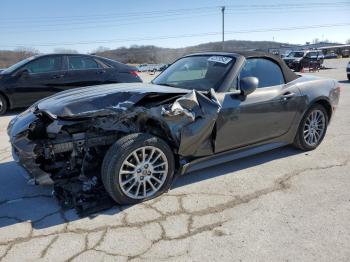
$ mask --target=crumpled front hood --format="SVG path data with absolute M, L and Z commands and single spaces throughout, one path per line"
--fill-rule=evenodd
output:
M 67 118 L 85 115 L 107 109 L 108 108 L 119 108 L 121 103 L 128 104 L 135 104 L 144 97 L 149 94 L 184 94 L 190 92 L 190 90 L 151 84 L 137 83 L 126 83 L 121 84 L 113 84 L 92 86 L 65 91 L 44 99 L 37 103 L 37 107 L 40 111 L 44 111 L 54 116 L 63 117 Z

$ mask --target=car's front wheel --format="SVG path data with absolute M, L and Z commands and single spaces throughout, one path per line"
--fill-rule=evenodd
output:
M 161 194 L 170 187 L 174 173 L 174 155 L 167 143 L 161 139 L 152 135 L 143 133 L 139 133 L 126 136 L 118 140 L 107 152 L 104 158 L 101 172 L 102 180 L 107 192 L 118 204 L 133 204 L 156 197 Z
M 294 142 L 294 146 L 300 149 L 305 150 L 312 150 L 316 148 L 322 141 L 325 135 L 327 130 L 328 120 L 328 116 L 326 110 L 323 106 L 319 104 L 315 104 L 307 111 L 303 118 L 301 122 L 297 133 Z

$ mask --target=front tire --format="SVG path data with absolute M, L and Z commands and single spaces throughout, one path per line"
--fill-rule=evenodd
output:
M 101 175 L 104 186 L 109 195 L 119 204 L 135 204 L 158 196 L 168 189 L 173 181 L 174 171 L 174 155 L 167 143 L 161 139 L 152 135 L 143 133 L 138 133 L 125 136 L 112 145 L 105 155 L 102 166 Z
M 326 109 L 320 104 L 315 104 L 306 112 L 301 122 L 296 135 L 294 142 L 294 146 L 300 149 L 305 151 L 312 150 L 318 147 L 322 141 L 326 133 L 328 124 L 328 117 Z
M 6 99 L 1 93 L 0 95 L 0 115 L 2 115 L 6 113 L 7 112 L 8 104 Z

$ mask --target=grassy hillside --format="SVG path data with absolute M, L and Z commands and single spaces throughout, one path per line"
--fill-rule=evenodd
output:
M 175 60 L 175 59 L 184 55 L 196 52 L 213 51 L 222 51 L 222 42 L 212 42 L 183 48 L 164 48 L 153 46 L 135 46 L 128 48 L 121 48 L 95 53 L 98 55 L 110 58 L 125 63 L 169 63 Z M 269 49 L 280 48 L 287 44 L 282 43 L 267 41 L 247 41 L 231 40 L 225 42 L 225 51 L 251 50 L 255 50 L 268 51 Z
M 154 46 L 131 46 L 129 49 L 124 47 L 110 50 L 99 51 L 95 54 L 106 57 L 125 63 L 137 64 L 144 63 L 169 63 L 182 56 L 190 53 L 208 51 L 222 51 L 222 42 L 212 42 L 183 48 L 165 48 Z M 269 49 L 280 48 L 287 44 L 277 42 L 267 41 L 251 41 L 231 40 L 225 42 L 225 51 L 250 50 L 257 50 L 268 51 Z M 0 51 L 0 68 L 5 68 L 19 61 L 35 54 L 37 51 L 29 49 L 24 50 L 4 51 Z

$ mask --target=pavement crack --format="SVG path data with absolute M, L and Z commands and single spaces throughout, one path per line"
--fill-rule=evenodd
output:
M 11 244 L 9 244 L 4 253 L 1 257 L 0 255 L 0 261 L 2 261 L 7 255 L 15 244 L 13 243 Z
M 103 232 L 100 238 L 97 242 L 92 248 L 93 249 L 95 249 L 97 247 L 104 241 L 107 234 L 108 228 L 106 228 Z
M 68 262 L 72 261 L 76 258 L 78 257 L 83 253 L 89 250 L 92 250 L 88 248 L 88 233 L 86 233 L 84 237 L 84 249 L 81 251 L 75 254 L 66 260 Z
M 16 217 L 8 216 L 0 216 L 0 219 L 15 220 L 15 221 L 20 223 L 21 222 L 25 222 L 21 219 Z
M 60 235 L 56 235 L 48 244 L 43 250 L 40 255 L 40 258 L 44 258 L 48 251 L 51 246 L 58 240 L 59 236 Z
M 350 160 L 346 160 L 345 162 L 321 167 L 314 167 L 302 169 L 294 172 L 288 173 L 279 178 L 274 181 L 272 186 L 261 189 L 249 194 L 241 196 L 234 196 L 230 201 L 200 210 L 192 211 L 185 209 L 183 201 L 185 197 L 192 194 L 186 194 L 176 195 L 180 207 L 176 214 L 168 214 L 166 215 L 162 212 L 158 211 L 161 216 L 152 220 L 144 222 L 135 222 L 131 223 L 127 221 L 127 208 L 121 208 L 122 224 L 114 226 L 102 225 L 93 229 L 83 230 L 68 230 L 67 227 L 69 223 L 61 209 L 45 216 L 51 215 L 56 213 L 60 213 L 65 222 L 66 226 L 63 232 L 68 232 L 81 234 L 95 232 L 103 230 L 103 234 L 94 247 L 90 249 L 86 249 L 86 242 L 84 251 L 93 250 L 104 253 L 108 255 L 128 257 L 128 260 L 138 258 L 149 251 L 155 244 L 161 241 L 174 240 L 180 240 L 188 238 L 204 232 L 211 231 L 219 227 L 229 220 L 225 220 L 193 229 L 193 217 L 219 213 L 225 210 L 236 207 L 240 205 L 248 203 L 261 197 L 277 191 L 285 190 L 289 188 L 291 179 L 295 177 L 310 171 L 324 170 L 348 165 Z M 98 248 L 105 239 L 109 229 L 128 228 L 139 228 L 151 223 L 158 223 L 161 228 L 161 237 L 158 239 L 153 241 L 147 250 L 134 256 L 128 256 L 121 254 L 114 254 L 98 249 Z M 185 214 L 189 215 L 187 226 L 186 233 L 176 237 L 167 237 L 166 230 L 161 222 L 165 221 L 170 216 Z M 33 239 L 43 237 L 41 236 L 34 236 L 30 235 L 31 236 L 19 238 L 5 243 L 0 243 L 0 244 L 9 246 L 3 257 L 5 257 L 13 245 Z M 56 232 L 51 234 L 47 234 L 46 237 L 54 235 L 55 236 L 44 250 L 41 256 L 45 256 L 46 252 L 59 237 Z M 146 207 L 153 207 L 154 203 L 145 204 Z M 44 217 L 34 222 L 35 223 L 44 218 Z M 72 259 L 80 254 L 78 254 L 71 258 Z
M 15 202 L 29 199 L 40 198 L 48 198 L 52 199 L 53 197 L 52 195 L 44 194 L 37 194 L 39 195 L 35 195 L 23 196 L 19 198 L 13 199 L 2 200 L 0 203 L 0 206 L 6 204 L 14 203 Z
M 32 222 L 32 226 L 33 224 L 35 228 L 35 224 L 36 224 L 42 221 L 48 217 L 52 216 L 53 215 L 58 214 L 60 213 L 59 209 L 58 211 L 51 212 Z

